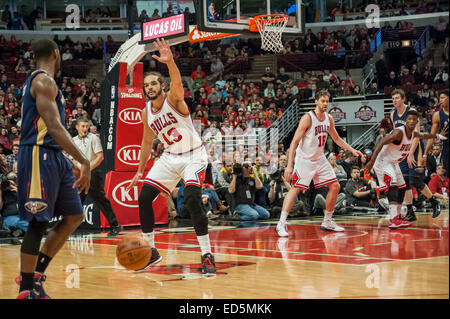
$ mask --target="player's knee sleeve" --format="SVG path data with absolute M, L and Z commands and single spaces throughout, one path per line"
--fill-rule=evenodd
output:
M 404 199 L 406 191 L 407 190 L 405 186 L 404 188 L 402 188 L 398 189 L 398 196 L 397 201 L 398 203 L 402 203 Z
M 26 254 L 33 255 L 37 256 L 39 253 L 41 242 L 48 225 L 49 221 L 39 222 L 33 219 L 29 224 L 28 228 L 23 240 L 21 247 L 21 252 Z
M 196 186 L 190 185 L 185 188 L 184 193 L 184 197 L 183 201 L 190 213 L 194 229 L 195 229 L 197 236 L 202 236 L 208 234 L 208 219 L 202 210 L 201 205 L 201 189 Z
M 144 184 L 142 188 L 138 199 L 139 207 L 139 216 L 141 224 L 142 231 L 145 233 L 153 231 L 155 217 L 154 219 L 153 205 L 152 207 L 153 202 L 158 196 L 160 191 L 154 187 L 147 184 Z
M 390 187 L 387 193 L 387 196 L 389 203 L 393 202 L 397 202 L 398 200 L 398 195 L 399 191 L 398 187 Z

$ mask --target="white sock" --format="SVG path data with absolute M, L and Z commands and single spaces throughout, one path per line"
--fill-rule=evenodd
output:
M 397 215 L 403 215 L 401 214 L 402 210 L 402 204 L 398 205 L 397 206 Z
M 154 238 L 154 231 L 147 233 L 142 233 L 143 237 L 147 240 L 151 248 L 154 248 L 155 247 Z
M 287 222 L 288 212 L 284 211 L 282 211 L 280 215 L 280 219 L 279 222 L 284 223 L 286 223 Z
M 332 216 L 334 212 L 334 210 L 330 212 L 331 211 L 324 210 L 324 221 L 330 221 L 332 220 Z
M 397 214 L 397 205 L 395 204 L 389 204 L 389 211 L 390 219 L 393 219 Z
M 209 234 L 208 234 L 201 236 L 197 236 L 198 241 L 201 249 L 202 255 L 206 254 L 207 253 L 211 253 L 211 248 Z

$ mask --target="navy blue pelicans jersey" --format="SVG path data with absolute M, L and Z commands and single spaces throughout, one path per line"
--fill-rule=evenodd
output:
M 47 126 L 37 110 L 36 101 L 30 92 L 32 82 L 38 74 L 46 72 L 39 70 L 30 75 L 26 80 L 23 91 L 23 97 L 21 135 L 18 159 L 18 198 L 19 214 L 21 219 L 30 221 L 34 218 L 38 221 L 50 221 L 59 215 L 71 215 L 83 213 L 78 190 L 71 188 L 75 181 L 70 161 L 63 155 L 61 148 L 48 133 Z M 62 123 L 65 123 L 65 113 L 64 98 L 59 90 L 56 100 Z
M 40 116 L 37 109 L 35 100 L 30 93 L 31 83 L 37 75 L 46 72 L 39 70 L 30 75 L 24 84 L 22 101 L 23 101 L 20 145 L 29 145 L 33 146 L 36 145 L 61 150 L 61 148 L 52 137 L 48 134 L 46 126 L 43 119 Z M 56 100 L 62 123 L 65 123 L 65 103 L 64 98 L 60 90 L 58 90 L 58 94 Z

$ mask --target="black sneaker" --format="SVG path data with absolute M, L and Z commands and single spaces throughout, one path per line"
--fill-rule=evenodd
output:
M 45 291 L 43 287 L 43 284 L 46 280 L 46 276 L 36 272 L 34 274 L 34 289 L 31 291 L 27 291 L 31 293 L 27 294 L 29 295 L 25 294 L 20 298 L 19 298 L 22 294 L 23 293 L 19 294 L 18 300 L 19 299 L 51 299 Z M 16 284 L 20 286 L 21 279 L 21 275 L 15 278 L 15 280 Z
M 119 225 L 115 226 L 112 226 L 110 231 L 107 235 L 107 237 L 112 237 L 116 236 L 123 230 L 123 226 Z
M 202 255 L 201 259 L 202 265 L 202 271 L 204 275 L 209 276 L 214 276 L 216 275 L 216 271 L 214 258 L 212 254 L 211 253 L 207 253 L 203 255 Z
M 408 211 L 404 218 L 407 221 L 412 222 L 417 220 L 417 218 L 413 210 L 409 210 L 411 211 Z
M 162 260 L 162 256 L 160 256 L 160 255 L 156 248 L 151 248 L 152 252 L 152 255 L 148 264 L 144 267 L 138 270 L 135 271 L 137 272 L 141 272 L 146 270 L 153 265 L 158 263 Z
M 439 201 L 433 198 L 431 202 L 433 211 L 432 218 L 435 218 L 439 216 L 441 212 L 441 205 Z
M 34 289 L 34 293 L 38 296 L 38 299 L 51 299 L 46 293 L 43 287 L 43 284 L 46 280 L 46 276 L 44 275 L 42 275 L 39 277 L 35 275 Z

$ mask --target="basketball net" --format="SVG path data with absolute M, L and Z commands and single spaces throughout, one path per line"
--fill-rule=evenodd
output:
M 284 15 L 263 15 L 261 16 L 257 16 L 252 19 L 249 19 L 249 23 L 251 24 L 251 31 L 253 23 L 256 27 L 261 35 L 262 49 L 267 51 L 271 51 L 277 53 L 281 51 L 283 47 L 282 42 L 282 34 L 287 24 L 288 20 L 288 16 Z

